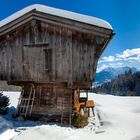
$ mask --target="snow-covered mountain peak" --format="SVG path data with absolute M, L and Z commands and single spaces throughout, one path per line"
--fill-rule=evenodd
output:
M 94 83 L 96 83 L 93 85 L 100 84 L 110 81 L 120 74 L 124 74 L 124 73 L 129 71 L 130 70 L 131 70 L 133 74 L 135 72 L 138 70 L 134 67 L 129 67 L 125 66 L 127 67 L 117 67 L 119 68 L 107 67 L 105 68 L 101 71 L 96 73 L 96 78 Z

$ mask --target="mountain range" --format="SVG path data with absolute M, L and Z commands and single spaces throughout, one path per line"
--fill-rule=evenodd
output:
M 120 74 L 124 74 L 124 73 L 129 71 L 131 68 L 132 73 L 136 72 L 138 70 L 134 67 L 130 68 L 132 67 L 119 67 L 117 68 L 107 67 L 101 71 L 96 73 L 96 77 L 94 82 L 94 86 L 102 84 L 106 82 L 109 82 L 110 81 Z

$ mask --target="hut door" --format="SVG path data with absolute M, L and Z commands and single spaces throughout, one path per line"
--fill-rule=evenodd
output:
M 51 76 L 52 70 L 52 50 L 50 49 L 45 49 L 48 47 L 43 45 L 42 46 L 38 45 L 40 46 L 34 45 L 36 46 L 25 46 L 24 49 L 24 58 L 23 56 L 24 67 L 23 71 L 24 79 L 29 80 L 34 80 L 49 81 L 53 78 Z

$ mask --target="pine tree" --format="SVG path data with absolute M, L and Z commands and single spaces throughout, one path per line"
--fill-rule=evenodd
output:
M 110 94 L 122 96 L 140 96 L 140 72 L 138 72 L 132 73 L 132 72 L 131 68 L 129 71 L 119 75 L 115 78 L 109 82 L 105 83 L 104 83 L 101 85 L 94 88 L 94 91 L 98 92 L 96 93 L 100 92 L 108 94 Z
M 1 92 L 0 94 L 0 114 L 5 115 L 8 113 L 9 98 L 6 96 L 4 96 Z

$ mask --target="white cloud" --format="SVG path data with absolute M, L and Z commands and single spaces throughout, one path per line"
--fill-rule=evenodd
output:
M 99 63 L 98 61 L 98 66 L 97 70 L 100 70 L 106 67 L 115 67 L 113 68 L 118 67 L 124 66 L 137 67 L 135 68 L 140 69 L 140 48 L 134 48 L 136 49 L 132 49 L 130 50 L 128 49 L 119 54 L 115 54 L 114 56 L 109 56 L 100 58 Z
M 112 62 L 116 59 L 115 58 L 114 56 L 107 56 L 109 57 L 104 57 L 103 56 L 102 61 L 108 62 Z
M 125 50 L 122 54 L 116 54 L 116 57 L 119 58 L 123 59 L 131 57 L 136 57 L 140 55 L 140 48 L 135 48 L 137 49 L 128 50 L 130 49 Z

